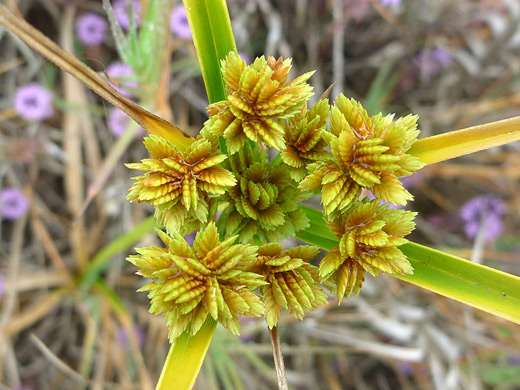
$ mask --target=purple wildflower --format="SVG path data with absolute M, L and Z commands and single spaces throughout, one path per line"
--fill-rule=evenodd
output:
M 172 11 L 170 15 L 169 24 L 171 32 L 184 39 L 192 39 L 192 35 L 188 21 L 186 11 L 183 5 L 177 5 Z
M 121 345 L 126 348 L 129 348 L 130 342 L 128 335 L 128 333 L 125 328 L 121 327 L 118 331 L 118 340 L 120 344 Z M 145 333 L 143 329 L 138 325 L 134 325 L 134 334 L 137 340 L 139 348 L 141 348 L 145 341 Z
M 29 208 L 29 204 L 27 199 L 22 191 L 18 188 L 7 187 L 3 189 L 0 193 L 0 210 L 2 218 L 9 220 L 15 220 L 21 217 L 27 212 Z
M 472 239 L 476 237 L 480 229 L 482 224 L 484 224 L 484 236 L 487 241 L 495 241 L 504 229 L 502 218 L 505 213 L 505 206 L 502 200 L 496 196 L 491 194 L 474 197 L 463 205 L 460 211 L 460 215 L 464 223 L 464 229 L 468 238 Z
M 125 112 L 118 108 L 113 108 L 110 112 L 107 120 L 109 129 L 110 129 L 114 136 L 119 137 L 125 132 L 130 122 L 130 119 Z M 135 136 L 140 136 L 144 131 L 141 127 L 137 132 Z
M 401 2 L 401 0 L 380 0 L 380 3 L 385 6 L 398 6 Z
M 113 10 L 117 20 L 120 25 L 122 29 L 127 30 L 130 25 L 130 11 L 129 0 L 116 0 L 113 5 Z M 134 18 L 134 22 L 136 26 L 140 25 L 141 14 L 142 10 L 140 0 L 132 0 L 132 9 Z
M 443 48 L 438 47 L 433 49 L 429 48 L 425 48 L 419 52 L 413 61 L 415 65 L 420 71 L 422 77 L 428 80 L 437 74 L 444 68 L 450 65 L 452 60 L 451 54 Z
M 95 13 L 86 13 L 81 16 L 77 19 L 76 26 L 76 32 L 79 39 L 83 44 L 89 46 L 93 46 L 101 44 L 105 37 L 107 29 L 107 23 L 105 19 L 101 16 Z
M 14 106 L 16 111 L 22 118 L 33 121 L 38 121 L 50 118 L 54 113 L 52 105 L 53 95 L 51 92 L 45 89 L 39 83 L 31 83 L 26 85 L 19 87 L 14 96 Z
M 122 62 L 114 62 L 107 67 L 106 72 L 110 78 L 119 81 L 121 85 L 117 86 L 110 82 L 113 87 L 125 97 L 130 97 L 131 93 L 122 87 L 127 87 L 131 89 L 138 89 L 138 83 L 134 80 L 128 80 L 133 74 L 133 69 L 129 65 Z
M 520 365 L 520 355 L 516 354 L 513 354 L 508 357 L 507 361 L 509 365 Z

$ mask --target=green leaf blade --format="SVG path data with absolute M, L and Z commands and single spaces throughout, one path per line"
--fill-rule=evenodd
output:
M 391 275 L 400 279 L 447 297 L 516 323 L 520 325 L 520 277 L 496 270 L 486 266 L 471 262 L 462 258 L 414 243 L 409 243 L 398 247 L 407 257 L 414 269 L 414 273 L 410 275 Z M 301 206 L 310 220 L 311 226 L 307 229 L 298 233 L 296 238 L 324 249 L 329 250 L 338 244 L 338 240 L 330 233 L 326 233 L 327 227 L 320 217 L 320 212 L 305 206 Z
M 476 126 L 433 136 L 417 140 L 407 153 L 418 158 L 422 162 L 426 164 L 432 164 L 497 146 L 513 142 L 520 140 L 520 116 Z

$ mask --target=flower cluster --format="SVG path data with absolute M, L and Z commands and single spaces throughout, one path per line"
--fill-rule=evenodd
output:
M 413 197 L 402 185 L 398 178 L 410 175 L 424 165 L 417 158 L 406 153 L 415 141 L 419 133 L 416 129 L 417 116 L 409 116 L 393 121 L 393 114 L 384 117 L 380 114 L 370 117 L 360 103 L 341 95 L 337 99 L 337 105 L 332 108 L 330 120 L 330 131 L 322 133 L 332 152 L 332 160 L 310 164 L 308 168 L 310 173 L 300 184 L 300 188 L 309 191 L 321 190 L 325 213 L 330 215 L 336 211 L 343 212 L 358 197 L 362 188 L 368 189 L 376 196 L 387 202 L 403 205 Z
M 150 202 L 155 208 L 155 217 L 166 229 L 158 233 L 167 248 L 142 248 L 128 259 L 140 268 L 139 274 L 154 280 L 143 288 L 152 300 L 151 312 L 166 315 L 172 341 L 185 331 L 195 334 L 209 315 L 233 332 L 238 333 L 238 315 L 258 316 L 265 311 L 266 324 L 271 328 L 277 325 L 282 308 L 301 320 L 307 311 L 326 303 L 327 299 L 319 283 L 323 282 L 341 297 L 345 294 L 359 293 L 366 272 L 411 273 L 412 267 L 398 247 L 408 241 L 404 238 L 414 227 L 414 213 L 380 205 L 381 200 L 404 205 L 411 197 L 398 179 L 409 175 L 422 166 L 418 159 L 406 153 L 417 137 L 416 117 L 410 116 L 393 121 L 393 116 L 376 115 L 370 118 L 360 104 L 341 95 L 332 109 L 325 97 L 312 107 L 306 107 L 313 90 L 306 82 L 312 73 L 307 73 L 288 82 L 291 60 L 257 58 L 249 67 L 237 53 L 230 53 L 222 64 L 222 72 L 227 94 L 226 100 L 210 105 L 207 110 L 210 116 L 196 140 L 182 152 L 167 140 L 154 136 L 144 139 L 151 158 L 127 167 L 143 171 L 130 190 L 128 197 L 131 201 Z M 309 220 L 298 203 L 312 195 L 310 191 L 321 191 L 327 225 L 341 242 L 325 256 L 319 267 L 309 264 L 319 251 L 317 247 L 301 246 L 285 250 L 278 242 L 309 227 Z M 380 199 L 358 201 L 363 187 Z M 200 229 L 191 247 L 181 236 Z M 279 155 L 270 162 L 266 147 L 279 149 Z M 217 219 L 217 207 L 221 213 Z
M 238 315 L 259 316 L 264 312 L 261 300 L 252 290 L 265 284 L 264 277 L 247 270 L 254 265 L 258 248 L 254 246 L 235 244 L 236 236 L 220 241 L 215 223 L 209 223 L 205 230 L 197 234 L 192 249 L 178 233 L 173 232 L 172 237 L 161 231 L 157 232 L 167 248 L 149 247 L 138 249 L 138 255 L 131 256 L 127 259 L 139 268 L 138 274 L 153 280 L 139 291 L 148 291 L 151 302 L 151 312 L 155 314 L 164 314 L 169 327 L 169 337 L 172 342 L 186 330 L 193 334 L 199 330 L 208 315 L 219 321 L 233 333 L 238 334 L 239 326 Z
M 271 243 L 259 247 L 255 271 L 265 276 L 267 284 L 260 287 L 261 292 L 265 306 L 265 316 L 268 327 L 271 328 L 277 324 L 282 306 L 298 319 L 302 319 L 308 310 L 327 303 L 327 297 L 319 285 L 318 268 L 308 263 L 319 253 L 319 248 L 308 246 L 298 246 L 284 251 L 279 243 Z
M 258 147 L 246 144 L 239 153 L 230 157 L 225 166 L 231 170 L 237 179 L 237 185 L 229 189 L 220 199 L 229 205 L 223 212 L 218 222 L 222 232 L 229 234 L 238 234 L 241 242 L 247 242 L 254 240 L 261 242 L 266 240 L 275 241 L 291 236 L 308 226 L 308 219 L 298 207 L 298 202 L 308 197 L 306 193 L 298 190 L 295 182 L 291 179 L 287 170 L 283 165 L 275 166 L 269 163 L 266 152 L 260 151 Z
M 129 201 L 149 202 L 156 207 L 156 217 L 165 227 L 169 233 L 186 230 L 192 231 L 202 223 L 206 223 L 210 214 L 210 204 L 209 194 L 223 194 L 226 187 L 235 185 L 236 181 L 233 174 L 218 165 L 228 157 L 218 153 L 216 141 L 201 137 L 196 140 L 183 152 L 178 151 L 172 143 L 165 139 L 152 135 L 144 140 L 145 146 L 153 158 L 145 159 L 140 163 L 127 164 L 128 168 L 144 171 L 144 174 L 135 178 L 136 182 L 130 189 L 128 197 Z
M 378 199 L 369 202 L 366 198 L 362 201 L 354 201 L 347 213 L 327 222 L 327 226 L 340 241 L 339 245 L 332 249 L 324 258 L 320 264 L 319 274 L 322 281 L 330 279 L 336 283 L 338 300 L 342 298 L 346 292 L 348 297 L 353 292 L 358 295 L 364 279 L 365 271 L 377 276 L 380 271 L 393 274 L 411 274 L 413 270 L 409 262 L 401 251 L 397 247 L 408 242 L 403 237 L 411 232 L 415 226 L 413 220 L 416 214 L 409 211 L 391 209 L 385 205 L 379 205 Z
M 329 111 L 328 99 L 320 100 L 320 101 L 309 110 L 304 106 L 301 112 L 282 124 L 285 134 L 285 148 L 281 153 L 281 159 L 288 167 L 292 178 L 299 182 L 307 175 L 307 165 L 317 161 L 321 161 L 327 159 L 328 153 L 325 149 L 327 145 L 322 137 L 322 133 L 326 128 Z
M 222 136 L 226 139 L 228 151 L 231 155 L 238 152 L 247 139 L 256 142 L 262 141 L 271 147 L 280 150 L 285 146 L 283 126 L 277 121 L 281 119 L 289 118 L 298 113 L 312 94 L 312 87 L 305 83 L 311 76 L 313 72 L 306 73 L 289 82 L 287 80 L 291 66 L 290 60 L 257 58 L 250 67 L 237 53 L 230 53 L 223 63 L 222 72 L 227 94 L 227 99 L 209 106 L 207 110 L 211 117 L 206 124 L 209 130 L 216 136 Z

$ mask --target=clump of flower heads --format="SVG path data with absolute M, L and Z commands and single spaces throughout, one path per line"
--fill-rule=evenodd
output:
M 183 152 L 177 150 L 173 144 L 168 140 L 151 135 L 143 141 L 152 158 L 145 159 L 140 163 L 127 164 L 128 168 L 144 171 L 143 175 L 133 178 L 137 181 L 131 188 L 127 198 L 131 201 L 148 202 L 156 207 L 156 217 L 165 227 L 168 232 L 180 231 L 184 228 L 193 230 L 202 223 L 207 223 L 210 212 L 210 203 L 209 194 L 224 194 L 226 187 L 235 185 L 236 180 L 231 172 L 218 165 L 228 157 L 223 154 L 219 154 L 216 141 L 203 137 L 199 137 Z
M 169 335 L 171 342 L 186 330 L 192 334 L 196 333 L 209 315 L 220 322 L 233 333 L 238 334 L 239 330 L 238 315 L 259 316 L 264 312 L 261 300 L 252 290 L 265 284 L 263 276 L 247 271 L 255 262 L 258 247 L 235 243 L 236 235 L 220 242 L 216 225 L 211 221 L 204 231 L 197 234 L 192 249 L 181 235 L 174 232 L 172 237 L 161 231 L 157 232 L 167 248 L 150 247 L 140 248 L 137 255 L 131 256 L 127 259 L 139 268 L 138 274 L 153 280 L 139 291 L 148 291 L 151 302 L 151 312 L 155 314 L 164 314 L 169 327 Z
M 260 247 L 258 251 L 257 263 L 255 271 L 265 276 L 267 284 L 260 287 L 260 291 L 265 305 L 265 316 L 268 327 L 273 328 L 278 322 L 282 307 L 288 310 L 290 314 L 299 319 L 303 318 L 306 311 L 327 303 L 327 296 L 322 290 L 319 284 L 318 268 L 308 263 L 319 253 L 319 248 L 311 246 L 298 246 L 284 251 L 281 244 L 271 243 Z
M 229 154 L 237 153 L 248 139 L 255 142 L 262 141 L 271 147 L 279 150 L 283 149 L 285 145 L 283 128 L 279 120 L 291 117 L 298 113 L 312 94 L 312 87 L 305 82 L 311 77 L 313 72 L 306 73 L 289 82 L 287 80 L 291 66 L 291 60 L 275 59 L 271 56 L 266 60 L 262 57 L 256 59 L 252 65 L 247 66 L 245 61 L 236 53 L 230 53 L 223 63 L 222 72 L 227 94 L 227 99 L 209 106 L 207 110 L 211 117 L 206 125 L 215 136 L 223 136 L 226 140 Z
M 229 234 L 238 234 L 240 241 L 245 243 L 254 240 L 259 242 L 274 241 L 293 236 L 296 232 L 308 227 L 308 219 L 298 206 L 298 202 L 308 197 L 306 193 L 298 190 L 295 182 L 291 179 L 288 171 L 285 166 L 281 165 L 274 166 L 268 161 L 266 153 L 261 151 L 257 146 L 245 145 L 241 152 L 230 157 L 225 166 L 232 171 L 237 180 L 237 185 L 229 189 L 221 198 L 222 202 L 226 202 L 228 206 L 223 212 L 218 222 L 222 232 Z
M 322 281 L 331 279 L 337 287 L 338 301 L 345 295 L 349 296 L 353 292 L 358 295 L 366 272 L 376 276 L 380 271 L 393 274 L 411 274 L 413 270 L 408 260 L 398 247 L 408 242 L 404 237 L 410 233 L 415 227 L 414 218 L 416 213 L 403 210 L 391 209 L 386 205 L 379 205 L 379 200 L 368 201 L 366 198 L 362 201 L 353 202 L 347 212 L 338 217 L 328 221 L 327 224 L 332 233 L 340 240 L 339 245 L 333 248 L 320 263 L 319 273 Z
M 292 178 L 299 182 L 307 175 L 307 165 L 319 161 L 326 160 L 329 154 L 325 149 L 327 145 L 322 136 L 322 132 L 326 130 L 329 112 L 329 108 L 328 99 L 320 100 L 320 101 L 309 110 L 304 106 L 302 111 L 287 121 L 281 122 L 285 132 L 285 148 L 281 153 L 281 159 L 289 168 L 289 172 Z
M 331 111 L 330 122 L 330 131 L 322 133 L 332 152 L 332 160 L 314 163 L 308 166 L 310 174 L 300 183 L 300 188 L 309 191 L 321 190 L 323 202 L 326 214 L 344 210 L 358 197 L 362 188 L 368 189 L 376 196 L 387 202 L 403 205 L 413 197 L 402 185 L 398 178 L 410 175 L 423 166 L 419 159 L 406 153 L 415 141 L 419 133 L 416 128 L 417 116 L 407 116 L 393 121 L 393 115 L 384 116 L 380 114 L 370 117 L 360 103 L 340 95 Z
M 155 217 L 167 232 L 158 232 L 166 248 L 141 248 L 129 260 L 139 267 L 139 274 L 153 281 L 142 289 L 149 292 L 152 313 L 165 315 L 172 341 L 183 332 L 196 333 L 208 317 L 217 320 L 234 333 L 239 331 L 238 315 L 258 316 L 264 313 L 269 328 L 276 327 L 283 308 L 300 320 L 310 310 L 326 303 L 327 299 L 320 282 L 337 294 L 339 301 L 346 294 L 359 293 L 366 272 L 376 275 L 380 272 L 399 274 L 412 273 L 412 267 L 398 247 L 408 241 L 404 237 L 414 229 L 414 213 L 380 205 L 381 200 L 404 205 L 411 197 L 399 180 L 423 166 L 418 159 L 406 153 L 417 137 L 416 117 L 410 116 L 393 121 L 393 116 L 369 116 L 360 104 L 341 95 L 331 110 L 328 99 L 320 99 L 315 106 L 306 107 L 313 89 L 306 83 L 312 72 L 288 81 L 291 60 L 257 58 L 249 67 L 236 53 L 230 53 L 222 63 L 222 73 L 227 95 L 226 100 L 210 105 L 207 111 L 210 116 L 196 140 L 185 150 L 178 150 L 171 142 L 154 135 L 144 140 L 151 157 L 128 167 L 144 172 L 132 187 L 128 196 L 131 201 L 150 202 L 155 208 Z M 325 221 L 340 243 L 324 257 L 318 267 L 309 263 L 318 255 L 319 248 L 305 245 L 285 250 L 279 242 L 310 227 L 309 219 L 298 203 L 313 195 L 310 191 L 321 191 Z M 377 197 L 372 201 L 358 199 L 364 187 Z M 200 230 L 191 246 L 181 237 L 196 230 Z M 269 146 L 280 153 L 271 161 L 268 156 Z

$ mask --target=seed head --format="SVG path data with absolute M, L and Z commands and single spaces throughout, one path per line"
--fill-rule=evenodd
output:
M 211 118 L 205 123 L 213 134 L 226 138 L 229 153 L 234 154 L 242 147 L 247 139 L 257 142 L 262 141 L 271 147 L 280 150 L 285 146 L 283 129 L 278 120 L 292 117 L 299 112 L 312 94 L 312 87 L 305 83 L 314 72 L 307 73 L 287 83 L 287 79 L 291 66 L 291 60 L 276 59 L 269 57 L 267 61 L 262 57 L 256 59 L 252 65 L 247 66 L 244 60 L 237 54 L 232 51 L 223 62 L 222 72 L 227 94 L 227 99 L 209 106 L 207 111 Z
M 285 143 L 286 147 L 281 153 L 282 161 L 289 166 L 289 171 L 291 176 L 295 181 L 300 182 L 307 174 L 307 165 L 314 162 L 325 160 L 329 154 L 325 149 L 327 145 L 323 139 L 321 134 L 326 128 L 329 112 L 328 99 L 320 101 L 309 110 L 304 106 L 301 112 L 287 121 L 281 122 L 285 135 Z
M 358 295 L 364 279 L 365 270 L 375 276 L 381 271 L 392 274 L 411 274 L 413 269 L 405 256 L 397 247 L 408 242 L 403 237 L 411 232 L 415 226 L 413 220 L 416 213 L 408 211 L 392 209 L 385 205 L 379 205 L 379 200 L 368 201 L 365 197 L 363 201 L 354 201 L 346 213 L 326 222 L 332 232 L 340 241 L 339 245 L 332 249 L 320 263 L 319 275 L 322 280 L 332 279 L 336 283 L 338 300 L 342 298 L 346 292 L 348 297 L 353 292 Z
M 148 291 L 151 302 L 150 312 L 154 314 L 164 314 L 169 328 L 169 337 L 172 342 L 186 329 L 193 335 L 199 330 L 208 315 L 219 321 L 234 334 L 239 334 L 239 324 L 238 315 L 259 316 L 265 311 L 261 300 L 252 290 L 265 284 L 264 276 L 248 271 L 255 264 L 258 247 L 235 243 L 237 235 L 220 242 L 216 225 L 211 221 L 205 231 L 198 233 L 192 247 L 188 245 L 181 235 L 175 232 L 171 236 L 161 231 L 157 232 L 167 248 L 149 247 L 137 249 L 139 254 L 131 256 L 127 259 L 139 268 L 138 274 L 153 280 L 139 291 Z
M 308 263 L 319 253 L 319 248 L 310 246 L 298 246 L 284 251 L 279 243 L 270 243 L 260 247 L 258 251 L 257 264 L 254 270 L 266 277 L 267 284 L 260 287 L 266 310 L 265 314 L 267 325 L 271 328 L 277 324 L 282 306 L 298 319 L 302 319 L 308 310 L 327 303 L 327 298 L 319 284 L 318 268 Z
M 333 161 L 329 161 L 314 163 L 309 166 L 309 175 L 300 184 L 300 188 L 311 191 L 321 190 L 326 215 L 346 209 L 359 194 L 362 187 L 368 189 L 376 196 L 387 202 L 404 205 L 407 200 L 413 199 L 412 195 L 404 188 L 398 178 L 410 175 L 424 165 L 417 158 L 406 153 L 415 141 L 419 133 L 416 129 L 417 116 L 407 116 L 393 121 L 393 115 L 383 117 L 381 113 L 370 118 L 359 102 L 339 95 L 336 106 L 332 108 L 330 120 L 330 132 L 322 132 L 323 136 L 331 148 Z
M 293 236 L 296 232 L 308 227 L 308 219 L 298 206 L 298 202 L 309 197 L 306 193 L 297 189 L 296 184 L 290 177 L 286 166 L 282 165 L 274 166 L 268 161 L 266 153 L 259 150 L 257 145 L 246 144 L 240 152 L 230 157 L 225 166 L 231 170 L 237 179 L 237 185 L 227 190 L 221 202 L 227 202 L 228 206 L 223 212 L 218 222 L 221 231 L 231 235 L 238 234 L 240 242 L 246 243 L 254 239 L 261 243 L 267 240 L 274 241 Z
M 162 222 L 169 233 L 179 230 L 189 233 L 196 227 L 196 222 L 207 223 L 210 212 L 210 200 L 207 194 L 223 194 L 226 187 L 235 185 L 236 180 L 231 172 L 218 165 L 228 157 L 218 153 L 217 142 L 200 136 L 183 152 L 178 151 L 172 143 L 162 138 L 152 135 L 144 140 L 145 145 L 151 155 L 152 159 L 145 159 L 140 163 L 127 164 L 128 168 L 144 171 L 142 176 L 135 177 L 136 183 L 130 188 L 128 197 L 129 201 L 149 202 L 156 207 L 156 217 Z

